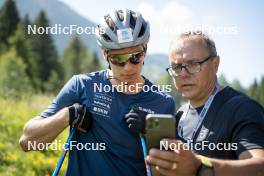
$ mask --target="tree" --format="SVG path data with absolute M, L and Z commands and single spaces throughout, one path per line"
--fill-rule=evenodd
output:
M 64 51 L 62 58 L 62 64 L 64 72 L 64 75 L 65 81 L 69 79 L 72 75 L 77 74 L 82 72 L 81 68 L 82 60 L 83 59 L 86 57 L 87 57 L 87 51 L 85 47 L 78 36 L 75 36 L 70 40 L 69 45 Z
M 21 58 L 26 66 L 26 67 L 25 71 L 30 80 L 31 84 L 37 91 L 38 87 L 39 89 L 40 81 L 38 77 L 38 72 L 37 67 L 38 63 L 37 63 L 32 50 L 31 39 L 27 37 L 27 36 L 24 29 L 24 23 L 20 22 L 16 31 L 13 36 L 10 37 L 9 42 L 11 47 L 14 48 L 17 54 L 17 56 Z
M 237 90 L 243 92 L 245 92 L 245 90 L 238 79 L 236 79 L 232 81 L 231 86 L 232 87 Z
M 31 93 L 32 89 L 30 82 L 25 70 L 26 70 L 26 66 L 23 62 L 21 58 L 17 56 L 16 51 L 12 49 L 3 55 L 2 54 L 0 61 L 0 96 L 5 98 L 10 97 L 20 97 L 24 95 L 24 94 Z
M 52 70 L 51 75 L 49 78 L 49 79 L 46 84 L 43 85 L 46 87 L 44 87 L 47 92 L 58 93 L 59 89 L 63 86 L 62 83 L 63 83 L 62 81 L 59 85 L 58 83 L 58 79 L 59 80 L 61 79 L 57 72 L 54 70 Z
M 27 13 L 25 16 L 21 21 L 21 22 L 24 26 L 25 35 L 26 34 L 29 36 L 27 33 L 28 33 L 28 29 L 27 31 L 28 25 L 31 25 L 31 20 L 30 22 L 29 16 Z
M 169 74 L 165 74 L 161 76 L 159 80 L 157 80 L 157 84 L 161 85 L 162 86 L 170 86 L 171 91 L 167 92 L 168 93 L 172 96 L 173 96 L 175 101 L 176 107 L 178 110 L 180 107 L 181 106 L 187 102 L 187 100 L 182 97 L 180 93 L 176 90 L 175 85 L 173 78 L 168 75 Z
M 51 35 L 46 31 L 42 34 L 38 33 L 34 34 L 33 33 L 31 37 L 32 41 L 32 50 L 38 64 L 38 76 L 41 82 L 41 87 L 40 87 L 42 91 L 46 91 L 45 88 L 45 84 L 48 84 L 47 80 L 48 81 L 53 71 L 58 73 L 57 74 L 61 76 L 61 71 L 58 60 L 58 55 Z M 33 24 L 37 27 L 41 27 L 45 29 L 49 26 L 49 22 L 46 16 L 44 11 L 40 11 L 39 15 L 38 16 Z M 60 81 L 57 81 L 58 84 L 60 84 Z
M 226 79 L 224 74 L 220 74 L 220 77 L 219 75 L 218 79 L 221 85 L 226 86 L 230 85 L 229 84 L 227 80 Z
M 258 83 L 256 79 L 255 79 L 253 83 L 249 88 L 247 92 L 248 92 L 248 95 L 252 97 L 254 99 L 258 98 L 257 97 L 258 91 Z
M 6 0 L 0 12 L 0 42 L 6 44 L 8 44 L 8 38 L 15 32 L 17 25 L 19 22 L 19 17 L 15 2 L 14 0 Z
M 258 102 L 263 106 L 264 106 L 264 76 L 263 76 L 260 81 L 259 83 L 256 79 L 255 79 L 252 85 L 248 88 L 247 93 L 248 95 Z
M 95 53 L 89 52 L 85 46 L 81 41 L 81 40 L 78 36 L 74 36 L 70 41 L 69 45 L 64 51 L 62 58 L 62 64 L 64 72 L 64 81 L 66 81 L 75 74 L 77 74 L 87 72 L 91 72 L 100 69 L 100 65 L 97 58 Z
M 90 67 L 83 68 L 84 72 L 86 69 L 88 72 L 92 72 L 100 70 L 102 68 L 100 64 L 99 59 L 97 56 L 96 52 L 92 52 L 91 55 L 90 59 L 88 59 L 88 62 Z
M 0 43 L 0 54 L 5 52 L 9 49 L 8 48 L 4 43 Z M 1 59 L 1 58 L 0 57 L 0 59 Z
M 258 91 L 259 101 L 262 105 L 263 107 L 264 105 L 264 76 L 262 76 L 260 83 L 260 85 Z

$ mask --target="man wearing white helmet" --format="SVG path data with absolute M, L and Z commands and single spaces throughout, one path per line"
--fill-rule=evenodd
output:
M 109 69 L 91 73 L 76 75 L 72 77 L 59 93 L 51 105 L 38 116 L 29 121 L 25 126 L 23 135 L 20 140 L 21 147 L 26 151 L 30 150 L 28 147 L 28 142 L 33 141 L 40 143 L 47 143 L 51 142 L 69 125 L 78 129 L 72 140 L 82 145 L 91 146 L 88 150 L 84 149 L 79 150 L 74 146 L 70 151 L 68 164 L 67 175 L 82 176 L 82 175 L 97 176 L 106 175 L 135 176 L 146 175 L 146 170 L 138 133 L 144 133 L 144 127 L 145 117 L 147 113 L 161 113 L 174 114 L 175 108 L 175 104 L 172 97 L 162 92 L 147 79 L 141 75 L 143 63 L 145 57 L 150 34 L 149 33 L 149 25 L 140 14 L 129 10 L 119 10 L 104 16 L 104 22 L 98 26 L 98 29 L 103 28 L 105 33 L 97 33 L 97 40 L 103 52 L 103 56 L 107 61 L 109 65 Z M 151 91 L 143 91 L 142 86 L 151 87 Z M 98 89 L 101 87 L 115 87 L 108 92 L 107 89 Z

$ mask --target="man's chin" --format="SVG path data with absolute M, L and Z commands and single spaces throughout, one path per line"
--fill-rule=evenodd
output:
M 182 97 L 186 99 L 193 99 L 191 98 L 195 97 L 195 93 L 192 91 L 185 91 L 181 93 Z
M 120 79 L 121 82 L 126 83 L 132 82 L 134 79 L 133 78 L 129 78 L 128 77 Z
M 123 82 L 133 82 L 137 79 L 137 75 L 130 75 L 132 76 L 128 75 L 130 76 L 120 76 L 120 80 Z

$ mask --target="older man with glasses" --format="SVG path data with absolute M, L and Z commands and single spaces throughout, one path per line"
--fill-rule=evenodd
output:
M 173 79 L 177 90 L 188 102 L 179 109 L 176 116 L 177 120 L 177 139 L 164 139 L 163 143 L 166 142 L 170 147 L 173 143 L 173 151 L 164 151 L 156 149 L 151 149 L 147 158 L 148 163 L 154 165 L 157 171 L 163 175 L 172 176 L 192 176 L 196 175 L 201 176 L 257 176 L 264 175 L 264 110 L 262 106 L 245 95 L 231 88 L 220 85 L 217 79 L 217 72 L 220 60 L 217 54 L 214 41 L 206 35 L 200 31 L 184 33 L 178 38 L 172 42 L 169 53 L 169 57 L 171 65 L 167 70 L 169 74 Z

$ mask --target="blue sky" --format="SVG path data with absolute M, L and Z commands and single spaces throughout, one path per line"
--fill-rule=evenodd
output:
M 217 49 L 221 59 L 219 73 L 224 73 L 228 81 L 235 79 L 239 79 L 243 86 L 247 86 L 253 82 L 254 78 L 260 79 L 263 74 L 264 77 L 264 59 L 262 51 L 264 51 L 264 24 L 263 20 L 264 14 L 264 2 L 260 0 L 246 0 L 240 1 L 236 0 L 232 1 L 224 0 L 225 1 L 195 0 L 186 1 L 182 0 L 158 0 L 154 1 L 146 0 L 117 0 L 113 1 L 103 0 L 98 0 L 94 1 L 88 0 L 60 0 L 67 4 L 79 14 L 97 23 L 101 20 L 102 16 L 109 12 L 109 10 L 123 8 L 128 8 L 140 11 L 147 20 L 149 20 L 151 27 L 151 37 L 148 49 L 149 53 L 162 53 L 167 54 L 168 49 L 171 39 L 186 29 L 195 29 L 203 27 L 211 37 L 215 40 Z

